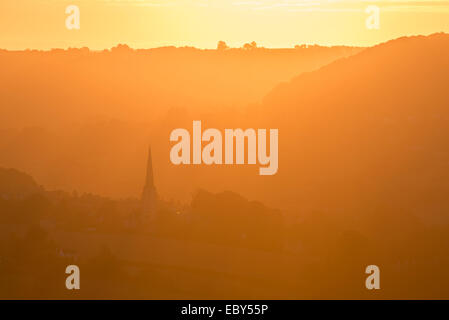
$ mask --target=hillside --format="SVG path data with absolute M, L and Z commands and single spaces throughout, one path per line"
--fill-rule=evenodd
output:
M 120 120 L 153 122 L 166 114 L 173 107 L 193 111 L 244 106 L 259 100 L 277 83 L 288 80 L 302 72 L 314 70 L 335 60 L 359 52 L 363 48 L 311 46 L 307 48 L 277 49 L 255 48 L 250 49 L 204 50 L 187 47 L 183 48 L 167 47 L 144 50 L 134 50 L 125 45 L 120 45 L 111 49 L 98 52 L 86 48 L 78 49 L 42 51 L 10 51 L 0 50 L 0 120 L 0 127 L 46 126 L 51 127 L 101 117 L 115 118 Z
M 170 109 L 160 118 L 151 118 L 154 122 L 123 120 L 109 120 L 115 109 L 105 102 L 105 118 L 50 129 L 43 125 L 37 128 L 14 128 L 13 121 L 0 137 L 0 165 L 17 168 L 30 173 L 50 189 L 76 190 L 114 197 L 135 196 L 140 194 L 144 176 L 146 152 L 150 140 L 152 145 L 155 169 L 155 183 L 162 197 L 189 201 L 191 193 L 200 187 L 212 192 L 232 190 L 250 199 L 263 201 L 269 206 L 301 214 L 319 210 L 345 212 L 355 215 L 370 211 L 388 213 L 400 210 L 437 219 L 447 216 L 448 203 L 446 197 L 449 187 L 449 161 L 447 129 L 449 119 L 447 81 L 449 73 L 449 34 L 437 34 L 426 37 L 422 36 L 397 39 L 365 50 L 353 56 L 336 61 L 315 71 L 304 73 L 272 90 L 260 104 L 254 104 L 245 111 L 212 109 L 201 112 L 192 107 Z M 257 166 L 174 166 L 169 162 L 170 143 L 167 137 L 174 128 L 191 128 L 192 120 L 201 119 L 205 128 L 279 128 L 279 171 L 275 176 L 263 177 L 257 175 Z M 120 109 L 120 96 L 129 94 L 114 87 L 108 97 L 116 108 L 134 117 L 135 106 L 148 100 L 135 97 L 137 104 L 129 103 L 130 108 Z M 65 94 L 56 95 L 47 90 L 39 93 L 42 97 L 41 102 L 64 98 Z M 53 124 L 74 109 L 61 106 L 60 110 L 51 108 L 52 112 L 60 112 L 62 117 L 46 117 Z M 87 85 L 74 90 L 83 99 L 89 99 Z M 13 95 L 12 84 L 5 84 L 2 89 Z M 95 99 L 102 99 L 101 94 L 94 90 Z M 83 110 L 92 111 L 87 105 L 80 104 Z M 139 79 L 125 78 L 135 84 Z M 300 75 L 301 69 L 289 70 Z M 79 69 L 80 73 L 87 74 L 85 69 Z
M 32 177 L 28 175 L 17 170 L 13 169 L 0 168 L 0 197 L 5 198 L 11 198 L 22 197 L 42 192 L 42 190 L 36 183 Z
M 236 119 L 236 110 L 243 112 L 245 106 L 263 98 L 266 92 L 281 81 L 285 81 L 304 71 L 311 71 L 339 58 L 357 53 L 362 48 L 313 46 L 288 49 L 268 49 L 264 48 L 215 50 L 169 47 L 144 50 L 134 50 L 122 45 L 99 53 L 86 48 L 78 49 L 43 51 L 0 51 L 0 142 L 0 166 L 17 168 L 29 173 L 50 189 L 76 190 L 120 198 L 139 195 L 142 187 L 146 153 L 149 141 L 153 143 L 158 186 L 165 197 L 190 199 L 190 194 L 184 183 L 190 180 L 180 181 L 178 190 L 173 182 L 164 147 L 168 146 L 168 132 L 180 124 L 180 120 L 191 124 L 192 117 L 208 119 L 211 114 L 218 118 Z
M 449 207 L 446 195 L 449 188 L 449 133 L 447 129 L 449 122 L 449 92 L 446 87 L 449 71 L 449 34 L 435 34 L 428 37 L 418 37 L 402 38 L 370 48 L 352 57 L 340 60 L 316 71 L 301 75 L 290 82 L 278 86 L 265 99 L 258 112 L 263 115 L 261 122 L 280 129 L 283 138 L 280 147 L 282 158 L 282 171 L 276 178 L 276 184 L 288 187 L 283 200 L 330 208 L 360 208 L 390 206 L 405 208 L 427 214 L 446 212 Z

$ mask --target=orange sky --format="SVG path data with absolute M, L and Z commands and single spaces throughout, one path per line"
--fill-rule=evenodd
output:
M 302 43 L 362 45 L 370 45 L 405 35 L 426 34 L 443 31 L 449 32 L 449 1 L 440 1 L 382 0 L 378 1 L 324 0 L 69 0 L 1 0 L 0 5 L 0 48 L 13 49 L 33 48 L 38 49 L 77 47 L 87 46 L 93 49 L 109 48 L 119 43 L 126 43 L 135 48 L 147 48 L 168 45 L 182 46 L 186 45 L 204 48 L 215 48 L 218 40 L 224 40 L 232 47 L 239 47 L 246 42 L 255 41 L 260 45 L 267 47 L 290 47 Z M 65 8 L 70 4 L 78 5 L 81 12 L 81 30 L 67 30 L 65 26 Z M 365 26 L 365 21 L 368 15 L 365 11 L 366 7 L 373 4 L 380 6 L 380 30 L 368 30 Z

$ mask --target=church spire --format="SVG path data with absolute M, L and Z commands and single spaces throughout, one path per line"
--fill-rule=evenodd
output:
M 142 199 L 142 206 L 144 218 L 147 218 L 151 220 L 154 219 L 157 211 L 157 205 L 158 199 L 156 189 L 154 183 L 153 169 L 152 160 L 151 145 L 148 152 L 147 168 L 145 185 L 143 189 L 142 196 L 141 201 Z
M 154 181 L 153 172 L 152 159 L 151 146 L 149 146 L 147 164 L 146 182 L 145 185 L 147 187 L 154 187 Z

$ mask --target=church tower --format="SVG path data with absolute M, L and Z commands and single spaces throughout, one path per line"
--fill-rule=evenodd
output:
M 143 218 L 146 220 L 152 220 L 156 217 L 157 203 L 158 199 L 156 189 L 154 183 L 153 171 L 152 160 L 151 147 L 149 147 L 147 165 L 146 180 L 142 195 L 141 202 L 142 200 Z

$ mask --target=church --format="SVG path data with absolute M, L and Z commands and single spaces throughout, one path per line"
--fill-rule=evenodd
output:
M 158 198 L 156 189 L 154 183 L 153 169 L 152 160 L 151 146 L 150 145 L 148 153 L 147 165 L 146 178 L 144 187 L 141 198 L 142 210 L 142 216 L 144 221 L 153 221 L 156 217 L 158 206 Z

